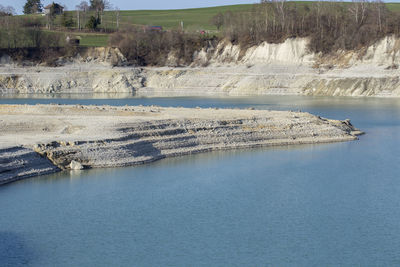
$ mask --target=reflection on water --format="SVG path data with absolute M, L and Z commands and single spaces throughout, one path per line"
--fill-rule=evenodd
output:
M 61 266 L 296 266 L 397 266 L 400 262 L 400 182 L 399 178 L 400 168 L 400 108 L 398 99 L 276 97 L 237 98 L 181 98 L 80 99 L 56 99 L 57 102 L 78 103 L 116 104 L 233 107 L 253 106 L 259 108 L 303 110 L 331 118 L 341 119 L 350 118 L 356 126 L 367 132 L 359 141 L 329 144 L 222 151 L 161 160 L 151 164 L 133 167 L 65 172 L 22 181 L 0 188 L 0 224 L 6 240 L 0 248 L 0 265 Z M 1 99 L 2 103 L 23 101 L 40 102 L 49 99 Z M 14 249 L 18 252 L 3 253 L 1 248 Z
M 30 265 L 34 261 L 35 257 L 33 249 L 28 246 L 22 235 L 16 233 L 3 231 L 0 230 L 0 263 L 3 263 L 3 266 L 15 266 Z
M 304 108 L 309 109 L 316 109 L 321 106 L 324 109 L 329 108 L 333 108 L 337 109 L 341 107 L 348 109 L 379 109 L 391 107 L 397 108 L 400 107 L 400 98 L 372 98 L 363 97 L 357 98 L 353 97 L 293 96 L 225 96 L 227 95 L 203 97 L 174 95 L 172 92 L 170 97 L 158 97 L 151 94 L 146 94 L 136 95 L 129 93 L 89 93 L 87 94 L 36 94 L 0 95 L 0 104 L 46 104 L 50 103 L 67 104 L 115 105 L 157 105 L 164 106 L 201 107 L 221 107 L 243 108 L 251 106 L 262 109 L 300 109 Z
M 9 99 L 7 100 L 17 99 L 34 100 L 47 99 L 73 99 L 77 100 L 82 99 L 115 99 L 130 98 L 134 97 L 134 93 L 127 93 L 120 92 L 116 93 L 61 93 L 43 93 L 39 94 L 35 93 L 19 94 L 0 94 L 0 97 L 4 100 Z

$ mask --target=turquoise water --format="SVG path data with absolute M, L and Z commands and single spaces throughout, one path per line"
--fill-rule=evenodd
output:
M 152 164 L 137 167 L 68 172 L 26 180 L 0 187 L 0 266 L 265 266 L 399 266 L 400 260 L 400 99 L 276 97 L 239 98 L 182 98 L 69 99 L 52 99 L 46 98 L 26 99 L 2 98 L 0 103 L 68 103 L 124 105 L 133 104 L 196 107 L 253 107 L 258 108 L 307 111 L 326 117 L 340 119 L 350 118 L 356 126 L 368 133 L 358 141 L 332 144 L 258 149 L 218 152 L 163 160 Z

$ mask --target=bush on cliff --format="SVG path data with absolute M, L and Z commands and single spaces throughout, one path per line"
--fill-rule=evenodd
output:
M 379 39 L 391 34 L 400 35 L 400 18 L 399 14 L 388 10 L 387 5 L 380 1 L 367 1 L 363 0 L 350 2 L 301 2 L 288 2 L 284 0 L 278 1 L 262 0 L 260 4 L 255 4 L 253 10 L 247 12 L 237 13 L 227 12 L 223 15 L 222 24 L 222 37 L 227 39 L 233 43 L 239 44 L 243 47 L 253 46 L 265 41 L 272 43 L 279 43 L 293 37 L 310 37 L 309 49 L 313 52 L 329 53 L 333 51 L 358 49 L 372 44 Z
M 118 47 L 128 60 L 131 63 L 140 66 L 144 66 L 148 65 L 153 66 L 161 66 L 166 64 L 168 57 L 171 53 L 184 65 L 189 64 L 193 61 L 193 55 L 195 51 L 197 51 L 206 46 L 211 42 L 217 41 L 217 37 L 209 37 L 204 35 L 194 34 L 186 34 L 180 31 L 159 31 L 137 28 L 135 29 L 126 29 L 115 33 L 111 35 L 110 42 L 110 46 Z

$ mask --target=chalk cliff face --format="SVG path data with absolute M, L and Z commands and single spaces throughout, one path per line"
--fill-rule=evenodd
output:
M 152 69 L 147 72 L 147 86 L 153 88 L 161 88 L 176 92 L 196 92 L 200 94 L 218 92 L 232 95 L 253 94 L 290 94 L 344 96 L 400 96 L 400 83 L 399 76 L 400 72 L 397 68 L 400 63 L 400 40 L 391 36 L 381 40 L 374 45 L 357 51 L 338 51 L 332 55 L 326 56 L 311 53 L 307 48 L 308 41 L 306 38 L 288 39 L 283 44 L 271 44 L 265 43 L 242 51 L 238 45 L 221 43 L 215 48 L 204 49 L 196 54 L 191 68 L 171 69 L 162 68 L 158 69 Z
M 225 63 L 227 59 L 238 64 L 296 64 L 294 65 L 312 63 L 314 55 L 308 52 L 307 48 L 308 40 L 304 38 L 299 38 L 295 39 L 288 39 L 284 42 L 280 44 L 270 44 L 265 42 L 258 46 L 253 46 L 243 51 L 238 45 L 227 44 L 221 43 L 217 48 L 216 53 L 212 56 L 211 63 Z
M 142 77 L 140 69 L 124 69 L 98 68 L 98 66 L 91 67 L 87 66 L 76 66 L 56 68 L 32 68 L 21 70 L 12 74 L 0 74 L 0 93 L 21 93 L 25 94 L 30 93 L 67 93 L 90 92 L 112 92 L 131 93 L 135 88 L 143 86 L 144 78 Z
M 398 65 L 400 64 L 400 40 L 390 35 L 369 47 L 355 51 L 340 51 L 328 56 L 310 53 L 307 48 L 308 40 L 304 38 L 288 39 L 282 44 L 263 44 L 245 49 L 227 42 L 222 42 L 216 47 L 211 46 L 194 54 L 192 66 L 184 67 L 138 68 L 121 66 L 127 61 L 117 49 L 105 48 L 92 49 L 72 60 L 64 62 L 64 66 L 55 68 L 37 67 L 17 67 L 4 63 L 0 69 L 0 93 L 31 93 L 110 92 L 139 93 L 156 92 L 161 93 L 170 92 L 182 94 L 226 94 L 230 95 L 269 94 L 329 95 L 338 96 L 400 96 L 400 85 Z M 179 60 L 171 53 L 166 63 L 170 66 L 179 65 Z
M 96 62 L 105 63 L 106 65 L 111 64 L 123 65 L 127 61 L 125 57 L 120 51 L 118 48 L 104 47 L 98 47 L 96 48 L 89 48 L 86 52 L 81 55 L 79 55 L 78 60 L 82 61 L 83 60 L 87 62 L 91 62 L 92 61 Z
M 228 63 L 243 64 L 259 64 L 263 65 L 268 64 L 301 65 L 310 65 L 316 67 L 321 64 L 330 64 L 340 68 L 355 66 L 361 64 L 385 65 L 390 66 L 393 64 L 400 64 L 400 39 L 393 36 L 389 36 L 382 39 L 373 45 L 356 51 L 338 51 L 328 56 L 324 56 L 312 53 L 307 48 L 309 40 L 306 38 L 291 38 L 280 44 L 272 44 L 264 42 L 258 46 L 254 46 L 243 50 L 237 45 L 233 45 L 230 43 L 222 42 L 215 48 L 204 49 L 194 56 L 194 62 L 200 61 L 212 64 L 224 64 Z

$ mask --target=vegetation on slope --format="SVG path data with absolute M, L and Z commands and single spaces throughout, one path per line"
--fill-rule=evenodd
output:
M 110 43 L 113 47 L 118 47 L 128 60 L 133 64 L 141 66 L 152 65 L 162 66 L 168 64 L 168 56 L 172 53 L 174 58 L 180 61 L 173 64 L 175 65 L 187 65 L 192 63 L 194 53 L 204 47 L 207 47 L 210 43 L 217 44 L 218 38 L 213 36 L 185 33 L 181 31 L 149 31 L 145 32 L 139 29 L 129 29 L 115 33 L 111 36 Z
M 204 47 L 217 39 L 225 39 L 244 48 L 256 45 L 266 41 L 272 43 L 279 43 L 284 41 L 288 38 L 301 37 L 310 37 L 309 47 L 310 51 L 318 53 L 327 54 L 333 51 L 361 49 L 370 45 L 382 38 L 389 35 L 400 35 L 400 18 L 399 13 L 389 10 L 387 6 L 381 2 L 370 2 L 364 1 L 350 2 L 302 2 L 268 1 L 264 0 L 259 4 L 255 4 L 252 8 L 242 12 L 232 12 L 218 13 L 210 20 L 217 28 L 221 28 L 219 35 L 210 37 L 206 36 L 200 39 Z M 142 65 L 162 65 L 169 52 L 188 57 L 185 51 L 191 50 L 188 46 L 198 48 L 199 43 L 191 39 L 187 41 L 178 41 L 177 37 L 182 39 L 178 33 L 167 35 L 162 32 L 154 32 L 150 34 L 141 34 L 137 32 L 128 31 L 113 34 L 111 45 L 119 47 L 128 57 L 128 59 Z M 140 54 L 141 61 L 136 60 Z M 153 59 L 160 58 L 159 62 Z
M 0 48 L 13 49 L 24 48 L 44 50 L 51 48 L 56 51 L 72 50 L 65 37 L 80 38 L 80 46 L 104 46 L 109 45 L 120 48 L 132 64 L 141 65 L 164 65 L 171 53 L 180 58 L 183 65 L 191 62 L 194 51 L 214 44 L 221 40 L 226 39 L 245 48 L 265 41 L 277 43 L 293 37 L 310 37 L 309 49 L 314 52 L 329 53 L 333 51 L 359 49 L 373 43 L 384 36 L 400 34 L 400 4 L 393 3 L 369 2 L 363 0 L 350 2 L 287 2 L 283 0 L 270 1 L 262 0 L 260 4 L 226 6 L 178 10 L 145 10 L 127 11 L 80 8 L 81 11 L 69 11 L 51 17 L 32 14 L 21 16 L 12 16 L 6 13 L 0 17 Z M 162 26 L 162 30 L 155 30 L 148 26 Z M 58 49 L 64 47 L 69 49 Z
M 245 46 L 256 45 L 264 41 L 278 43 L 292 37 L 307 37 L 311 39 L 309 46 L 311 51 L 316 52 L 328 53 L 332 51 L 358 49 L 370 45 L 385 36 L 394 34 L 399 36 L 400 30 L 400 17 L 398 13 L 389 10 L 385 4 L 379 1 L 373 2 L 362 1 L 348 2 L 315 2 L 303 3 L 279 1 L 272 2 L 264 0 L 255 6 L 248 14 L 227 12 L 221 16 L 221 23 L 223 27 L 223 36 L 232 42 Z

